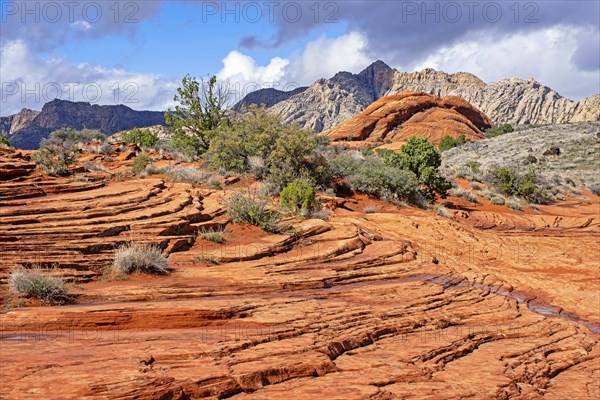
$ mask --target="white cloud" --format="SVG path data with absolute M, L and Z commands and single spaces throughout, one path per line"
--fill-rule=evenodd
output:
M 303 51 L 292 54 L 289 58 L 273 57 L 266 66 L 257 65 L 253 58 L 236 50 L 230 52 L 223 60 L 223 67 L 216 76 L 221 79 L 228 79 L 237 101 L 249 92 L 258 88 L 273 87 L 282 90 L 290 90 L 300 86 L 312 84 L 316 80 L 322 78 L 328 78 L 340 71 L 358 72 L 369 64 L 372 60 L 367 54 L 367 39 L 359 33 L 353 32 L 334 38 L 321 37 L 307 44 Z
M 503 78 L 517 77 L 525 79 L 531 77 L 557 91 L 562 95 L 577 100 L 582 97 L 598 93 L 600 82 L 598 71 L 582 71 L 573 63 L 572 59 L 578 47 L 578 36 L 584 34 L 592 35 L 594 32 L 585 32 L 581 29 L 567 26 L 555 26 L 532 32 L 509 35 L 499 39 L 491 34 L 479 36 L 476 40 L 466 41 L 456 45 L 439 49 L 424 60 L 404 67 L 419 70 L 426 67 L 430 67 L 447 72 L 465 71 L 473 73 L 485 81 L 497 81 Z
M 123 104 L 138 110 L 165 110 L 173 105 L 172 99 L 178 85 L 177 81 L 167 79 L 157 74 L 140 73 L 88 64 L 75 65 L 59 57 L 43 58 L 34 54 L 22 40 L 6 41 L 0 49 L 1 62 L 0 67 L 0 75 L 2 79 L 0 90 L 0 109 L 3 116 L 13 114 L 24 108 L 40 109 L 47 102 L 57 98 L 73 101 L 85 101 L 95 104 Z

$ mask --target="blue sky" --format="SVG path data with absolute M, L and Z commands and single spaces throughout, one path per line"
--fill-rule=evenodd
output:
M 599 31 L 600 9 L 598 1 L 492 2 L 431 1 L 427 2 L 373 0 L 369 1 L 295 1 L 143 1 L 0 1 L 0 47 L 1 115 L 10 115 L 25 107 L 39 109 L 54 97 L 103 104 L 125 103 L 132 108 L 163 110 L 172 105 L 172 96 L 182 76 L 188 73 L 198 77 L 215 74 L 234 83 L 240 98 L 249 87 L 292 88 L 329 77 L 341 70 L 358 72 L 372 62 L 381 59 L 403 72 L 431 67 L 448 72 L 470 71 L 488 82 L 514 77 L 526 79 L 531 77 L 575 100 L 600 92 L 600 35 Z

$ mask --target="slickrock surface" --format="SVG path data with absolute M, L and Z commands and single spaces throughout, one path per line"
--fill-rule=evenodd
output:
M 569 199 L 559 205 L 540 206 L 540 214 L 521 212 L 483 202 L 475 205 L 450 197 L 452 218 L 442 218 L 429 209 L 401 208 L 362 196 L 327 202 L 338 205 L 330 219 L 296 221 L 294 236 L 268 234 L 257 228 L 229 223 L 221 201 L 230 192 L 172 182 L 158 176 L 120 181 L 75 182 L 63 177 L 52 181 L 57 190 L 27 197 L 21 186 L 36 180 L 51 182 L 34 172 L 0 184 L 5 195 L 0 203 L 0 295 L 7 295 L 5 278 L 12 267 L 37 263 L 55 264 L 54 273 L 72 278 L 73 305 L 4 308 L 0 317 L 0 395 L 1 399 L 60 398 L 161 399 L 225 398 L 244 399 L 437 399 L 442 398 L 599 399 L 600 353 L 599 198 Z M 101 273 L 110 265 L 115 245 L 132 240 L 157 243 L 169 254 L 169 276 L 135 275 L 125 279 L 110 279 Z M 193 235 L 200 227 L 223 225 L 228 231 L 223 245 L 205 241 Z M 366 204 L 377 205 L 377 214 L 363 214 Z M 8 164 L 11 153 L 1 152 L 0 165 Z M 22 198 L 9 199 L 11 190 Z
M 486 116 L 463 99 L 455 96 L 450 96 L 443 98 L 420 92 L 404 92 L 396 95 L 384 97 L 371 104 L 364 112 L 323 133 L 334 141 L 347 140 L 365 141 L 374 143 L 383 142 L 388 143 L 382 147 L 395 148 L 412 136 L 426 137 L 430 142 L 438 144 L 444 136 L 449 135 L 456 138 L 462 135 L 469 140 L 479 140 L 485 138 L 482 131 L 490 127 L 492 123 Z

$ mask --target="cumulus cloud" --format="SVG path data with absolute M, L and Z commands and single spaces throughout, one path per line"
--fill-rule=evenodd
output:
M 24 108 L 39 109 L 47 102 L 58 98 L 71 101 L 85 101 L 95 104 L 124 104 L 137 110 L 165 110 L 173 105 L 172 99 L 178 85 L 177 80 L 170 80 L 156 74 L 140 73 L 88 64 L 73 64 L 66 60 L 58 57 L 43 58 L 35 54 L 23 40 L 6 41 L 0 49 L 2 84 L 0 88 L 0 102 L 3 116 L 13 114 Z
M 419 70 L 426 67 L 430 67 L 448 72 L 468 71 L 489 82 L 512 77 L 525 78 L 531 77 L 558 91 L 561 95 L 575 99 L 590 95 L 597 94 L 600 87 L 600 76 L 598 72 L 599 64 L 589 70 L 580 69 L 573 58 L 578 53 L 578 41 L 580 37 L 591 34 L 590 30 L 565 26 L 556 26 L 536 31 L 513 34 L 499 40 L 493 35 L 482 35 L 476 39 L 439 49 L 424 59 L 404 68 Z
M 223 68 L 218 72 L 217 77 L 229 81 L 232 88 L 236 95 L 236 100 L 240 99 L 249 92 L 259 88 L 272 87 L 282 90 L 291 90 L 301 86 L 310 85 L 316 80 L 322 78 L 328 78 L 340 71 L 358 72 L 370 63 L 372 59 L 368 53 L 368 39 L 358 32 L 352 32 L 334 38 L 322 37 L 308 43 L 304 49 L 291 55 L 287 58 L 275 57 L 265 66 L 259 66 L 253 58 L 236 50 L 230 52 L 223 60 Z

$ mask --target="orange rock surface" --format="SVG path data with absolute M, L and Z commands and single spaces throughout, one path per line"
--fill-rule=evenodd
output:
M 419 92 L 403 92 L 399 94 L 384 97 L 374 102 L 360 114 L 335 127 L 323 133 L 333 141 L 350 140 L 373 142 L 387 142 L 381 147 L 395 149 L 412 136 L 426 137 L 430 142 L 438 144 L 444 136 L 449 135 L 456 138 L 462 135 L 469 140 L 478 140 L 484 138 L 482 131 L 490 127 L 492 123 L 490 119 L 462 98 L 455 96 L 449 96 L 442 98 L 432 95 Z
M 65 399 L 69 398 L 154 399 L 228 398 L 237 399 L 437 399 L 442 398 L 599 399 L 600 353 L 599 198 L 590 196 L 519 212 L 481 200 L 477 205 L 455 197 L 445 199 L 452 218 L 438 217 L 433 210 L 402 208 L 360 195 L 344 199 L 328 199 L 324 202 L 334 210 L 329 220 L 294 220 L 295 236 L 269 234 L 257 228 L 229 222 L 221 199 L 232 191 L 172 182 L 159 174 L 140 179 L 122 176 L 120 181 L 109 173 L 129 168 L 131 161 L 118 152 L 106 173 L 84 173 L 89 181 L 46 177 L 27 167 L 27 155 L 0 149 L 0 170 L 14 170 L 8 163 L 30 172 L 0 180 L 0 294 L 5 301 L 0 317 L 0 398 L 5 399 Z M 73 305 L 10 307 L 6 279 L 12 268 L 37 264 L 53 267 L 52 272 L 69 278 Z M 104 275 L 118 244 L 133 240 L 159 244 L 169 256 L 169 276 L 134 275 L 122 280 Z M 219 225 L 227 228 L 225 243 L 218 244 L 197 238 L 197 229 Z M 375 205 L 378 213 L 364 214 L 365 205 Z M 82 160 L 98 157 L 82 154 Z

